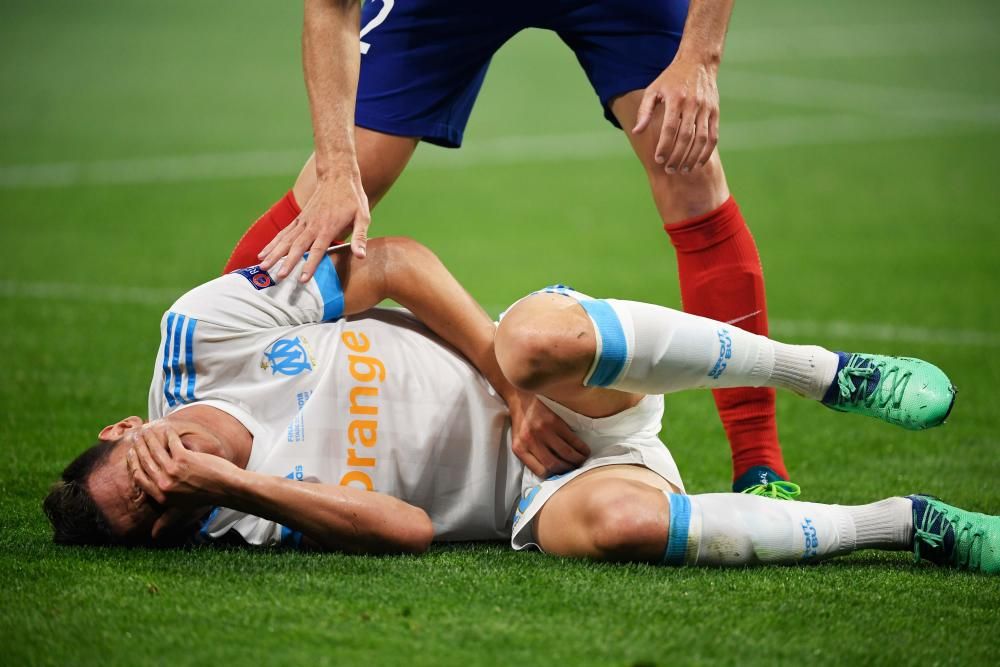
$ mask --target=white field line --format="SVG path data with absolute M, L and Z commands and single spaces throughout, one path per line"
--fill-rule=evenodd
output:
M 756 73 L 751 71 L 728 69 L 720 85 L 723 97 L 782 103 L 805 108 L 820 108 L 829 111 L 839 110 L 885 117 L 893 122 L 900 118 L 929 121 L 980 123 L 993 126 L 1000 124 L 1000 103 L 994 99 L 962 93 L 906 88 L 883 83 L 873 84 Z
M 731 30 L 727 38 L 725 62 L 731 64 L 792 60 L 838 60 L 908 55 L 934 56 L 940 53 L 977 51 L 996 49 L 998 45 L 995 26 L 988 21 L 955 21 L 933 22 L 923 21 L 907 23 L 856 25 L 796 25 L 767 28 L 743 28 Z
M 793 320 L 777 319 L 771 321 L 771 331 L 775 336 L 810 337 L 818 340 L 857 339 L 872 341 L 917 344 L 930 344 L 972 347 L 1000 347 L 1000 335 L 986 331 L 964 329 L 960 330 L 877 323 L 857 323 L 845 321 Z M 0 299 L 52 300 L 120 305 L 146 305 L 165 309 L 185 292 L 185 288 L 162 288 L 82 285 L 73 283 L 5 281 L 0 281 Z M 499 313 L 508 306 L 488 306 L 487 312 Z
M 296 150 L 244 152 L 153 158 L 0 166 L 0 189 L 165 183 L 237 179 L 266 176 L 295 175 L 308 156 L 309 148 Z M 913 120 L 905 122 L 847 114 L 829 116 L 811 115 L 727 123 L 723 125 L 720 147 L 724 152 L 832 144 L 861 143 L 902 138 L 978 133 L 982 128 L 962 123 Z M 610 131 L 548 135 L 512 136 L 471 141 L 460 150 L 420 149 L 414 159 L 410 169 L 459 169 L 474 166 L 514 164 L 624 157 L 632 155 L 627 142 L 619 132 Z

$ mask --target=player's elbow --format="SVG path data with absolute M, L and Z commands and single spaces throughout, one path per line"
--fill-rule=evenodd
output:
M 413 507 L 402 516 L 394 538 L 396 551 L 409 554 L 421 554 L 427 551 L 434 538 L 434 528 L 431 520 L 425 511 L 419 508 Z
M 409 237 L 398 236 L 380 238 L 382 245 L 382 251 L 385 255 L 387 272 L 394 277 L 408 279 L 414 272 L 427 268 L 429 264 L 439 262 L 435 254 L 423 244 Z

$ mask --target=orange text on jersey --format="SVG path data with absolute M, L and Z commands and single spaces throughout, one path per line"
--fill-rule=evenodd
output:
M 342 343 L 353 353 L 348 355 L 349 374 L 356 384 L 352 384 L 349 394 L 349 419 L 347 430 L 347 440 L 353 447 L 348 447 L 346 461 L 349 471 L 339 480 L 342 486 L 360 486 L 373 491 L 373 483 L 370 475 L 364 468 L 374 468 L 376 464 L 376 453 L 374 449 L 378 440 L 379 384 L 385 380 L 386 372 L 383 362 L 375 356 L 362 354 L 368 352 L 371 346 L 368 337 L 360 333 L 345 331 L 341 336 Z

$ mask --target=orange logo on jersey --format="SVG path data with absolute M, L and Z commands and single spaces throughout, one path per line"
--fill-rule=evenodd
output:
M 348 363 L 350 375 L 358 384 L 351 387 L 349 394 L 349 410 L 350 420 L 347 427 L 347 438 L 349 443 L 367 448 L 375 448 L 378 439 L 379 389 L 378 384 L 385 380 L 386 370 L 382 361 L 374 356 L 362 354 L 368 352 L 371 346 L 368 337 L 360 333 L 345 331 L 341 336 L 342 341 L 349 351 L 359 354 L 348 354 Z M 373 491 L 373 483 L 369 474 L 362 468 L 374 468 L 376 464 L 376 452 L 360 449 L 362 454 L 370 454 L 370 456 L 359 455 L 359 447 L 350 447 L 347 451 L 346 463 L 349 468 L 353 468 L 340 479 L 340 486 L 360 486 Z

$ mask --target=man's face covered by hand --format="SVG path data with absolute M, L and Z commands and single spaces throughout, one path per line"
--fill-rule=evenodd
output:
M 168 545 L 186 536 L 191 531 L 183 530 L 206 511 L 195 503 L 158 502 L 149 491 L 155 488 L 142 467 L 144 461 L 149 468 L 150 448 L 163 445 L 168 437 L 175 438 L 180 445 L 180 434 L 184 433 L 184 448 L 218 456 L 223 454 L 221 445 L 215 437 L 200 425 L 183 422 L 171 424 L 164 419 L 145 424 L 139 417 L 130 417 L 102 430 L 100 437 L 115 443 L 104 464 L 94 470 L 87 483 L 91 495 L 107 520 L 112 532 L 126 543 Z

